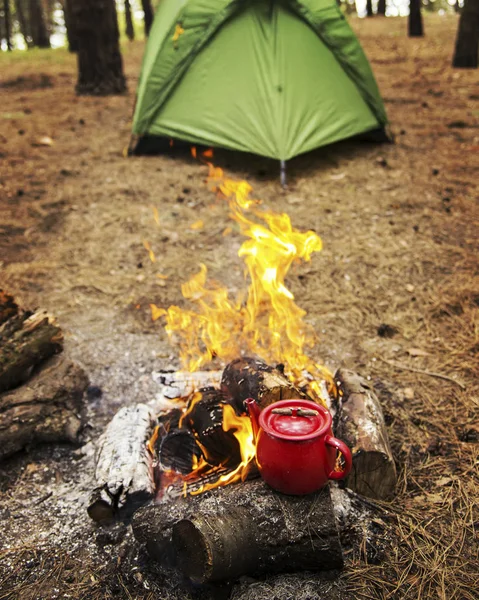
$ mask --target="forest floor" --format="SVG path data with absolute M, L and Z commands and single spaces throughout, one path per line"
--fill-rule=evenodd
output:
M 289 213 L 296 228 L 315 230 L 323 239 L 324 251 L 292 272 L 287 282 L 321 338 L 314 356 L 332 369 L 347 366 L 378 382 L 400 478 L 396 498 L 386 507 L 392 516 L 381 529 L 385 555 L 379 565 L 366 541 L 349 559 L 338 584 L 345 598 L 442 599 L 473 600 L 478 594 L 479 464 L 478 424 L 479 412 L 479 99 L 478 72 L 450 68 L 458 17 L 427 15 L 424 39 L 407 39 L 405 19 L 352 20 L 377 77 L 396 141 L 388 146 L 346 141 L 295 159 L 289 165 L 289 187 L 284 190 L 279 186 L 277 165 L 258 158 L 215 152 L 215 162 L 234 178 L 246 178 L 267 207 Z M 182 304 L 180 285 L 204 263 L 213 277 L 235 291 L 244 288 L 243 266 L 236 253 L 242 240 L 236 229 L 227 238 L 221 234 L 230 223 L 225 203 L 217 202 L 205 183 L 207 168 L 188 156 L 124 157 L 144 44 L 139 42 L 123 47 L 129 94 L 105 98 L 75 97 L 76 61 L 63 50 L 0 55 L 0 190 L 0 285 L 26 307 L 43 307 L 56 315 L 66 335 L 66 353 L 84 366 L 92 384 L 102 389 L 102 396 L 88 399 L 89 439 L 95 438 L 120 405 L 153 398 L 157 390 L 151 372 L 178 365 L 176 349 L 170 346 L 159 321 L 151 323 L 149 305 Z M 132 542 L 129 530 L 99 530 L 86 516 L 87 495 L 92 484 L 91 461 L 66 444 L 32 449 L 0 464 L 0 599 L 101 598 L 146 598 L 247 597 L 247 581 L 230 589 L 197 590 L 171 574 L 154 573 Z M 321 598 L 311 581 L 282 596 L 266 583 L 261 588 L 265 598 Z M 143 242 L 150 242 L 158 262 L 149 261 Z M 160 211 L 161 229 L 154 223 L 152 205 Z M 201 218 L 204 229 L 190 228 Z

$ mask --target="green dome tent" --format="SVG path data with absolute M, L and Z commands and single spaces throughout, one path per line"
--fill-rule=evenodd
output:
M 358 41 L 334 0 L 162 0 L 156 14 L 147 45 L 142 68 L 133 123 L 133 152 L 141 153 L 142 140 L 151 140 L 151 136 L 181 140 L 194 144 L 244 151 L 284 161 L 315 148 L 361 133 L 384 127 L 388 121 L 372 71 Z

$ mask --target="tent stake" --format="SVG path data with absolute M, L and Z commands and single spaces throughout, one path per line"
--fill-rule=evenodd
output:
M 286 189 L 287 185 L 286 166 L 286 161 L 281 159 L 280 164 L 280 178 L 281 186 Z

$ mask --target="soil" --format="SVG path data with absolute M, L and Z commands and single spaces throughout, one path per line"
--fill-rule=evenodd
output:
M 2 537 L 0 555 L 0 599 L 254 597 L 254 589 L 268 598 L 304 597 L 389 598 L 473 599 L 478 594 L 479 460 L 478 428 L 479 404 L 479 203 L 479 93 L 477 71 L 450 68 L 458 17 L 426 15 L 424 39 L 407 39 L 405 19 L 351 20 L 371 62 L 388 111 L 395 143 L 382 145 L 349 140 L 299 157 L 288 164 L 289 188 L 279 187 L 278 164 L 256 157 L 216 151 L 214 161 L 233 177 L 247 179 L 268 208 L 289 213 L 296 228 L 315 230 L 323 240 L 325 250 L 290 274 L 288 283 L 321 339 L 314 356 L 333 370 L 343 365 L 373 379 L 380 394 L 400 475 L 396 498 L 380 506 L 388 517 L 378 521 L 377 536 L 383 546 L 379 557 L 376 542 L 368 536 L 348 554 L 345 570 L 334 584 L 309 578 L 296 587 L 290 576 L 263 582 L 242 581 L 234 586 L 194 589 L 176 575 L 151 565 L 123 524 L 102 530 L 88 520 L 85 508 L 92 481 L 92 459 L 78 448 L 60 445 L 29 449 L 0 464 Z M 129 92 L 121 97 L 75 97 L 75 58 L 62 50 L 1 55 L 0 283 L 26 307 L 44 307 L 57 316 L 66 336 L 66 353 L 84 367 L 92 383 L 84 441 L 95 439 L 118 408 L 126 403 L 151 400 L 158 391 L 152 372 L 178 366 L 177 349 L 169 345 L 160 322 L 151 323 L 149 305 L 182 304 L 180 285 L 204 263 L 213 277 L 235 290 L 244 288 L 243 266 L 236 254 L 242 239 L 236 230 L 228 237 L 220 235 L 229 224 L 226 204 L 216 201 L 205 183 L 206 167 L 185 154 L 124 158 L 143 49 L 142 41 L 123 47 Z M 151 263 L 143 241 L 149 241 L 158 261 Z M 154 222 L 152 206 L 159 210 L 161 227 Z M 200 218 L 206 223 L 202 230 L 190 228 Z

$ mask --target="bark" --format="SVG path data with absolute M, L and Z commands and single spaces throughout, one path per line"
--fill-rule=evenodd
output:
M 423 28 L 423 22 L 421 10 L 421 0 L 410 0 L 409 8 L 408 27 L 408 33 L 409 37 L 421 37 L 424 35 Z
M 145 36 L 148 37 L 153 21 L 154 14 L 152 7 L 151 0 L 141 0 L 142 7 L 144 14 L 144 18 Z
M 0 394 L 0 460 L 26 447 L 38 443 L 63 441 L 76 442 L 83 423 L 83 396 L 89 380 L 80 367 L 63 357 L 59 356 L 50 359 L 31 379 L 28 384 L 14 390 Z
M 71 53 L 78 52 L 79 43 L 78 40 L 78 34 L 75 21 L 72 16 L 71 3 L 72 0 L 63 0 L 62 3 L 66 30 L 68 43 L 68 48 Z
M 353 458 L 353 467 L 350 474 L 346 480 L 346 486 L 356 492 L 366 496 L 378 499 L 386 499 L 393 495 L 397 479 L 396 470 L 382 411 L 379 401 L 370 383 L 355 373 L 345 369 L 339 369 L 335 375 L 341 395 L 341 399 L 338 414 L 339 416 L 336 435 L 350 447 Z
M 78 36 L 78 80 L 76 88 L 77 93 L 81 95 L 106 95 L 123 93 L 126 89 L 126 83 L 123 71 L 122 59 L 119 46 L 119 34 L 115 0 L 104 0 L 100 3 L 96 0 L 69 0 Z
M 177 567 L 194 582 L 199 583 L 232 579 L 244 575 L 307 570 L 314 571 L 340 568 L 343 563 L 342 552 L 330 495 L 329 487 L 308 496 L 288 496 L 277 493 L 260 480 L 220 488 L 208 493 L 174 503 L 158 504 L 140 509 L 133 517 L 133 528 L 136 538 L 146 545 L 151 556 L 162 563 L 172 553 L 167 550 L 173 546 Z
M 29 12 L 30 20 L 29 18 L 32 40 L 33 46 L 41 48 L 50 48 L 50 41 L 41 0 L 29 0 Z
M 61 352 L 63 345 L 63 336 L 61 330 L 52 317 L 43 311 L 33 313 L 20 310 L 0 325 L 0 393 L 13 388 L 27 381 L 35 368 L 52 355 Z
M 237 414 L 245 414 L 244 401 L 248 398 L 254 398 L 262 409 L 275 401 L 296 398 L 310 399 L 307 395 L 296 387 L 278 370 L 257 359 L 245 357 L 233 361 L 226 366 L 221 381 L 221 389 L 227 401 L 234 407 Z
M 149 407 L 142 403 L 124 407 L 118 411 L 100 438 L 96 455 L 96 469 L 95 473 L 96 487 L 91 496 L 87 514 L 94 520 L 100 521 L 118 516 L 127 517 L 137 508 L 153 497 L 155 489 L 153 474 L 153 458 L 148 448 L 147 444 L 152 434 L 156 420 Z
M 372 0 L 366 0 L 366 16 L 368 17 L 372 17 L 374 13 L 373 14 Z
M 130 41 L 133 41 L 135 36 L 134 29 L 133 21 L 132 17 L 130 0 L 124 0 L 125 20 L 125 31 L 126 35 Z
M 8 51 L 12 51 L 11 30 L 11 19 L 10 4 L 10 0 L 4 0 L 4 15 L 5 33 L 5 37 Z
M 377 14 L 383 16 L 387 15 L 386 14 L 386 0 L 378 0 L 377 10 Z
M 25 41 L 26 46 L 30 49 L 33 45 L 33 41 L 31 35 L 31 30 L 28 22 L 25 16 L 25 9 L 24 0 L 15 0 L 15 11 L 16 17 L 18 21 L 21 33 Z
M 463 8 L 461 13 L 456 40 L 455 51 L 453 61 L 453 67 L 460 68 L 477 68 L 479 57 L 479 0 L 465 0 Z

